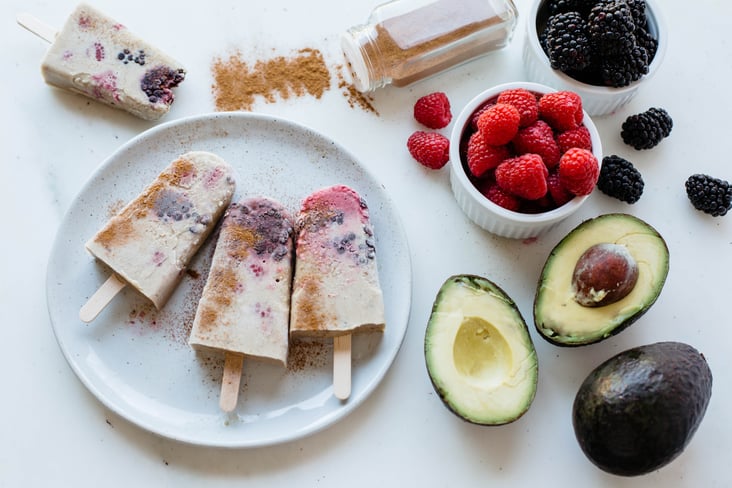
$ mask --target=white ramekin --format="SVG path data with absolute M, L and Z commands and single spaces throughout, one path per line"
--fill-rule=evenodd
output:
M 618 88 L 589 85 L 578 81 L 561 72 L 552 68 L 548 59 L 540 44 L 537 29 L 537 16 L 540 8 L 547 0 L 534 0 L 529 13 L 525 16 L 526 28 L 526 36 L 523 49 L 523 64 L 526 75 L 529 80 L 562 90 L 568 90 L 573 91 L 582 97 L 584 110 L 592 116 L 600 116 L 612 113 L 629 102 L 636 94 L 641 85 L 655 74 L 663 60 L 667 46 L 667 26 L 654 0 L 646 0 L 646 13 L 648 20 L 650 33 L 655 36 L 658 41 L 657 51 L 649 67 L 649 72 L 641 78 L 627 86 Z
M 547 86 L 530 82 L 514 82 L 495 86 L 482 92 L 472 99 L 462 110 L 456 119 L 450 137 L 450 179 L 452 191 L 459 206 L 470 220 L 482 228 L 494 234 L 505 237 L 519 239 L 536 237 L 548 231 L 555 225 L 578 210 L 588 196 L 576 197 L 558 208 L 543 213 L 528 214 L 511 211 L 497 205 L 482 195 L 469 179 L 465 171 L 460 152 L 461 142 L 465 128 L 470 122 L 472 114 L 487 101 L 493 98 L 506 89 L 523 88 L 538 93 L 549 93 L 557 90 Z M 591 134 L 593 153 L 600 164 L 602 160 L 602 147 L 599 134 L 589 115 L 585 111 L 583 123 Z

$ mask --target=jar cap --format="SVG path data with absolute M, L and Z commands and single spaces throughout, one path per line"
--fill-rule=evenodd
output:
M 369 71 L 361 49 L 361 45 L 358 41 L 357 36 L 350 30 L 342 34 L 341 41 L 341 47 L 349 66 L 355 88 L 361 92 L 370 91 L 372 88 L 369 76 Z

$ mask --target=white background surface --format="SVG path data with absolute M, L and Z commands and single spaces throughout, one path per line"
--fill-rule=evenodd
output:
M 524 22 L 523 16 L 510 48 L 409 88 L 380 90 L 372 101 L 380 115 L 350 107 L 335 83 L 321 99 L 305 97 L 254 105 L 257 112 L 287 117 L 316 129 L 357 155 L 381 180 L 400 210 L 410 242 L 413 269 L 412 312 L 406 339 L 392 369 L 370 398 L 345 419 L 324 431 L 292 443 L 252 450 L 201 448 L 170 441 L 139 429 L 106 409 L 82 385 L 65 362 L 52 333 L 45 302 L 45 273 L 50 246 L 66 209 L 93 170 L 119 146 L 153 124 L 47 87 L 39 76 L 39 62 L 46 48 L 43 42 L 14 24 L 16 12 L 28 11 L 60 26 L 75 3 L 10 0 L 2 3 L 3 105 L 0 111 L 2 142 L 10 151 L 1 161 L 0 204 L 4 211 L 0 299 L 5 349 L 0 361 L 0 486 L 303 486 L 624 486 L 723 487 L 732 485 L 729 463 L 732 446 L 732 385 L 730 381 L 729 274 L 732 264 L 732 216 L 714 219 L 691 208 L 682 185 L 690 173 L 702 172 L 732 180 L 728 141 L 730 102 L 727 85 L 732 73 L 726 36 L 732 6 L 715 0 L 663 3 L 670 43 L 663 67 L 631 103 L 616 114 L 596 120 L 606 154 L 618 154 L 632 160 L 645 176 L 644 197 L 632 207 L 596 192 L 579 214 L 532 244 L 492 237 L 462 216 L 450 193 L 447 168 L 433 172 L 420 167 L 406 154 L 405 139 L 419 127 L 410 115 L 416 98 L 437 89 L 447 92 L 455 112 L 488 85 L 524 79 L 521 62 Z M 612 211 L 626 211 L 647 220 L 665 236 L 671 253 L 671 270 L 664 290 L 654 307 L 630 329 L 600 344 L 578 349 L 560 349 L 545 342 L 532 330 L 540 361 L 539 392 L 529 412 L 515 424 L 496 428 L 475 427 L 458 420 L 441 405 L 428 381 L 422 351 L 425 325 L 436 291 L 449 274 L 474 272 L 492 279 L 513 297 L 530 326 L 534 285 L 548 251 L 581 219 Z M 595 365 L 625 348 L 661 340 L 687 341 L 705 354 L 714 374 L 713 396 L 706 417 L 688 448 L 675 462 L 650 475 L 630 480 L 607 475 L 588 463 L 575 441 L 569 416 L 576 388 Z M 238 48 L 250 62 L 308 47 L 321 49 L 330 67 L 342 63 L 337 39 L 342 29 L 364 21 L 377 2 L 359 2 L 270 0 L 266 2 L 158 2 L 98 0 L 95 4 L 185 63 L 190 71 L 166 120 L 213 111 L 211 61 Z M 651 151 L 638 152 L 623 144 L 618 134 L 624 118 L 653 106 L 665 107 L 675 120 L 672 135 Z M 519 0 L 520 14 L 528 10 L 529 0 Z

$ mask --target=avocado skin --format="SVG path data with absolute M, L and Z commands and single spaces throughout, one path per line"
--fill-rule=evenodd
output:
M 576 437 L 585 455 L 600 469 L 621 476 L 638 476 L 663 467 L 681 454 L 693 436 L 704 416 L 711 397 L 712 373 L 703 355 L 693 347 L 680 342 L 661 342 L 626 350 L 607 360 L 590 373 L 579 389 L 573 405 L 573 425 Z

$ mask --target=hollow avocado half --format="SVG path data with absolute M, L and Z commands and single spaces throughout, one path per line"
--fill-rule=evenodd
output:
M 427 370 L 435 390 L 446 407 L 461 418 L 471 423 L 483 425 L 500 425 L 515 421 L 528 410 L 536 394 L 538 375 L 537 355 L 526 323 L 512 299 L 496 284 L 483 277 L 463 274 L 451 276 L 443 284 L 437 294 L 426 329 L 424 348 Z
M 534 303 L 534 322 L 536 328 L 543 338 L 554 344 L 562 346 L 579 346 L 599 342 L 627 328 L 645 313 L 656 302 L 666 280 L 669 268 L 669 251 L 665 241 L 655 228 L 637 217 L 622 213 L 610 213 L 584 221 L 567 234 L 550 252 L 539 278 Z M 591 248 L 601 244 L 624 248 L 637 266 L 637 274 L 635 283 L 627 294 L 617 301 L 599 306 L 587 306 L 580 303 L 572 278 L 580 258 Z M 596 274 L 602 276 L 605 270 L 600 269 Z
M 704 356 L 692 346 L 678 342 L 659 342 L 629 349 L 614 356 L 598 366 L 588 375 L 579 388 L 573 404 L 572 421 L 576 437 L 582 450 L 589 460 L 604 471 L 623 476 L 638 476 L 658 469 L 668 464 L 683 452 L 697 430 L 704 416 L 712 394 L 712 373 Z

